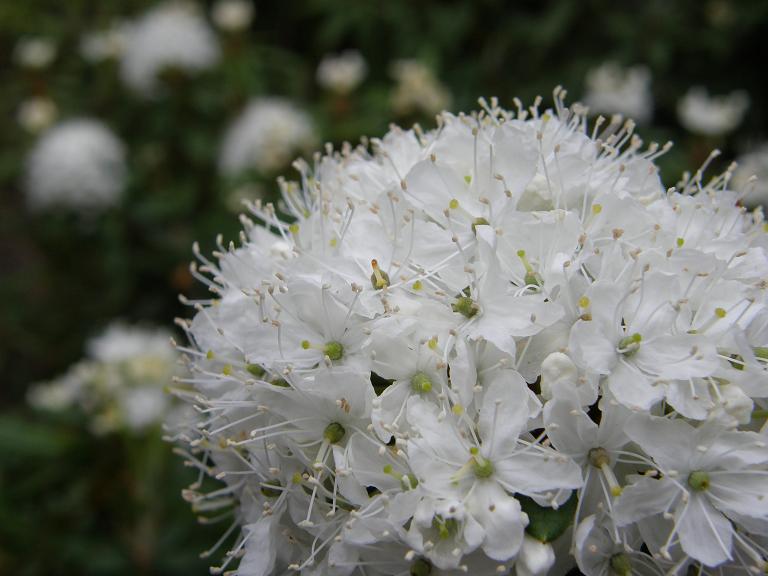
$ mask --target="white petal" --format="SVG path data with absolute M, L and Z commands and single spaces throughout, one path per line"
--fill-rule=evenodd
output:
M 687 554 L 708 566 L 715 566 L 722 563 L 731 558 L 731 553 L 733 530 L 731 523 L 709 503 L 707 499 L 696 494 L 692 494 L 687 506 L 682 508 L 676 519 L 676 524 L 682 548 Z
M 489 480 L 481 482 L 476 486 L 467 503 L 468 510 L 484 529 L 482 548 L 490 558 L 503 562 L 515 556 L 520 548 L 523 538 L 525 523 L 522 516 L 519 501 L 505 493 L 495 482 Z
M 618 526 L 624 526 L 642 518 L 670 510 L 673 503 L 680 494 L 679 488 L 668 478 L 657 479 L 646 477 L 641 477 L 632 484 L 625 487 L 622 493 L 616 501 L 614 508 L 614 518 Z

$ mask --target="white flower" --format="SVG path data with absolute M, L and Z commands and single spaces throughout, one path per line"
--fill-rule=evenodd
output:
M 743 194 L 745 203 L 751 206 L 768 205 L 768 144 L 764 143 L 737 158 L 738 165 L 733 174 L 732 187 Z
M 653 107 L 653 98 L 651 90 L 651 73 L 645 66 L 634 66 L 626 69 L 613 62 L 607 62 L 588 72 L 586 78 L 586 92 L 584 98 L 584 102 L 592 112 L 609 115 L 620 114 L 633 119 L 641 124 L 647 123 L 651 118 Z
M 707 136 L 720 136 L 731 132 L 741 123 L 749 105 L 749 97 L 744 91 L 735 91 L 726 96 L 716 96 L 710 97 L 705 88 L 696 86 L 690 89 L 678 103 L 677 110 L 679 120 L 684 127 L 691 132 Z
M 177 372 L 175 355 L 169 342 L 170 334 L 161 329 L 130 326 L 115 322 L 97 337 L 88 342 L 86 358 L 71 367 L 67 373 L 49 383 L 36 385 L 30 389 L 28 396 L 30 402 L 35 408 L 56 411 L 77 407 L 88 415 L 92 432 L 101 435 L 122 429 L 134 432 L 141 432 L 167 418 L 172 421 L 170 397 L 163 391 Z
M 622 525 L 656 514 L 675 521 L 661 550 L 663 556 L 672 541 L 678 538 L 683 550 L 690 556 L 706 565 L 714 566 L 732 559 L 733 521 L 738 522 L 745 517 L 748 527 L 753 521 L 762 534 L 768 527 L 768 471 L 764 468 L 768 460 L 765 439 L 756 433 L 726 431 L 716 425 L 706 425 L 696 429 L 682 421 L 651 417 L 629 419 L 625 428 L 626 434 L 653 458 L 654 465 L 661 473 L 661 478 L 645 476 L 636 478 L 624 491 L 616 504 L 616 522 Z
M 125 154 L 123 143 L 100 121 L 85 118 L 65 121 L 54 126 L 42 135 L 28 156 L 26 164 L 26 190 L 28 202 L 31 208 L 40 209 L 56 206 L 68 206 L 80 210 L 100 209 L 113 205 L 118 202 L 125 184 L 126 175 Z
M 357 50 L 349 50 L 339 54 L 324 56 L 317 69 L 317 81 L 320 86 L 330 91 L 340 94 L 347 94 L 353 91 L 364 79 L 367 73 L 367 65 L 362 55 Z
M 424 64 L 416 60 L 399 60 L 392 65 L 392 75 L 397 83 L 391 97 L 392 106 L 396 114 L 403 115 L 418 113 L 432 115 L 450 106 L 451 100 L 451 95 L 448 89 L 437 79 L 432 71 Z
M 21 103 L 17 114 L 19 125 L 28 132 L 34 134 L 41 132 L 51 126 L 56 119 L 58 112 L 56 105 L 50 98 L 44 97 L 34 97 Z
M 245 109 L 230 125 L 226 132 L 221 146 L 219 158 L 219 167 L 222 173 L 233 176 L 250 169 L 254 169 L 265 172 L 271 172 L 285 166 L 298 155 L 312 146 L 316 140 L 315 128 L 309 115 L 287 100 L 276 98 L 258 98 L 252 100 Z
M 761 211 L 747 212 L 728 185 L 729 172 L 704 183 L 701 171 L 666 190 L 654 162 L 669 146 L 643 145 L 629 119 L 598 120 L 589 127 L 584 106 L 567 107 L 558 88 L 552 109 L 540 110 L 540 101 L 512 113 L 482 99 L 480 113 L 439 115 L 436 131 L 391 129 L 384 137 L 294 163 L 298 181 L 279 179 L 280 203 L 249 203 L 240 245 L 219 243 L 213 260 L 196 251 L 192 273 L 210 288 L 210 298 L 191 302 L 195 317 L 183 324 L 191 344 L 180 349 L 193 374 L 174 389 L 196 409 L 176 435 L 188 463 L 226 483 L 207 495 L 196 484 L 187 495 L 197 507 L 228 508 L 243 530 L 214 572 L 236 569 L 241 576 L 268 576 L 285 573 L 351 575 L 564 574 L 578 562 L 588 574 L 682 574 L 690 567 L 707 575 L 737 564 L 762 571 L 768 513 L 759 495 L 768 472 L 768 449 L 759 433 L 768 390 L 767 238 Z M 714 545 L 711 530 L 691 527 L 690 519 L 715 522 L 723 543 Z M 712 507 L 705 516 L 682 512 L 693 501 Z
M 217 0 L 211 8 L 211 18 L 217 27 L 226 32 L 238 32 L 247 29 L 250 25 L 253 19 L 255 10 L 252 0 Z
M 193 5 L 172 2 L 158 5 L 130 24 L 125 40 L 121 63 L 121 76 L 126 85 L 138 94 L 147 97 L 156 96 L 160 90 L 160 75 L 169 71 L 193 74 L 210 68 L 218 62 L 220 54 L 218 43 L 214 33 Z
M 51 39 L 43 37 L 24 37 L 18 41 L 14 47 L 13 54 L 13 58 L 16 63 L 23 68 L 36 69 L 42 69 L 48 67 L 56 57 L 57 53 L 57 46 Z
M 127 36 L 130 32 L 130 24 L 126 22 L 116 22 L 108 28 L 84 34 L 80 42 L 80 54 L 87 61 L 93 63 L 99 63 L 108 60 L 116 60 L 122 56 Z

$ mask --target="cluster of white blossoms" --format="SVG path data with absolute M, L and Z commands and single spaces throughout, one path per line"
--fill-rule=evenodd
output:
M 249 170 L 272 172 L 288 165 L 296 155 L 312 148 L 316 142 L 316 132 L 311 116 L 286 99 L 275 97 L 261 97 L 252 99 L 243 111 L 232 122 L 224 135 L 219 154 L 219 168 L 221 173 L 227 176 L 235 176 Z
M 172 398 L 164 391 L 172 377 L 178 373 L 177 357 L 169 342 L 170 333 L 162 329 L 126 325 L 118 322 L 111 324 L 102 334 L 88 342 L 86 358 L 74 365 L 62 376 L 50 382 L 34 386 L 29 392 L 29 403 L 40 410 L 59 411 L 76 408 L 89 416 L 89 427 L 94 434 L 101 435 L 123 430 L 138 433 L 159 424 L 168 417 Z
M 147 97 L 155 97 L 161 90 L 160 78 L 164 74 L 195 74 L 213 66 L 219 61 L 220 53 L 218 41 L 215 34 L 195 5 L 182 2 L 169 1 L 154 7 L 127 27 L 122 49 L 121 76 L 126 85 L 138 94 Z
M 199 253 L 192 272 L 211 289 L 211 299 L 187 302 L 197 310 L 192 320 L 178 320 L 192 344 L 179 347 L 192 373 L 176 382 L 175 393 L 195 404 L 197 417 L 172 435 L 191 465 L 225 483 L 207 494 L 198 482 L 184 494 L 197 510 L 233 522 L 225 536 L 240 533 L 214 572 L 251 576 L 286 574 L 411 576 L 472 574 L 563 575 L 576 566 L 587 576 L 754 574 L 765 570 L 768 527 L 768 437 L 763 427 L 768 389 L 768 314 L 766 296 L 768 234 L 760 211 L 746 212 L 729 186 L 730 170 L 705 182 L 705 167 L 665 190 L 654 162 L 669 146 L 643 145 L 630 121 L 599 119 L 589 127 L 584 107 L 564 105 L 564 91 L 556 89 L 553 109 L 540 111 L 540 100 L 510 112 L 482 99 L 479 113 L 439 116 L 436 131 L 392 129 L 386 136 L 297 163 L 298 182 L 280 181 L 282 202 L 251 205 L 239 246 L 220 244 L 212 260 Z
M 397 83 L 392 92 L 391 99 L 393 109 L 397 115 L 406 115 L 418 113 L 429 115 L 435 114 L 449 107 L 451 102 L 451 95 L 447 87 L 441 83 L 432 70 L 419 60 L 403 59 L 395 62 L 392 67 L 392 75 Z
M 233 33 L 241 32 L 247 29 L 251 24 L 254 18 L 255 12 L 254 3 L 250 0 L 216 0 L 211 9 L 211 17 L 216 26 L 224 32 Z
M 698 86 L 690 89 L 679 101 L 677 107 L 678 119 L 685 128 L 693 133 L 708 136 L 720 136 L 730 133 L 740 125 L 749 106 L 749 97 L 747 93 L 742 91 L 735 91 L 727 95 L 717 96 L 710 96 L 705 88 Z
M 130 33 L 132 23 L 124 21 L 116 21 L 106 28 L 86 33 L 80 38 L 79 51 L 81 56 L 88 62 L 94 64 L 98 64 L 103 62 L 117 60 L 122 56 L 127 37 Z
M 745 204 L 754 206 L 759 205 L 768 206 L 768 143 L 764 142 L 740 156 L 737 161 L 738 165 L 733 175 L 734 186 L 738 189 L 749 190 L 744 199 Z
M 25 190 L 30 208 L 35 209 L 55 208 L 64 206 L 82 210 L 96 210 L 105 208 L 117 203 L 125 185 L 127 174 L 124 146 L 114 133 L 100 121 L 88 117 L 63 121 L 46 131 L 36 143 L 26 159 Z
M 639 123 L 647 123 L 651 118 L 653 110 L 653 97 L 651 89 L 651 74 L 648 68 L 641 65 L 623 68 L 615 62 L 607 62 L 589 71 L 586 77 L 586 92 L 583 100 L 592 113 L 603 114 L 621 114 L 634 120 Z
M 318 83 L 322 88 L 341 95 L 349 94 L 362 83 L 367 73 L 367 64 L 361 53 L 356 50 L 348 50 L 339 54 L 331 54 L 324 56 L 319 65 L 316 74 Z

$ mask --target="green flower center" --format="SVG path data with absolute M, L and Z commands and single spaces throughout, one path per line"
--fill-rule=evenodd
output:
M 610 458 L 608 452 L 604 448 L 600 447 L 592 448 L 588 453 L 588 459 L 591 465 L 597 468 L 601 468 L 605 465 L 610 463 Z
M 704 471 L 697 470 L 690 473 L 687 481 L 692 490 L 699 492 L 707 490 L 710 486 L 710 477 L 708 473 Z
M 414 561 L 411 565 L 409 574 L 412 576 L 430 576 L 432 570 L 432 566 L 430 562 L 423 558 L 419 558 Z
M 476 315 L 479 310 L 479 308 L 475 301 L 469 296 L 459 296 L 452 305 L 452 310 L 463 315 L 468 318 L 471 318 Z
M 618 351 L 625 356 L 629 357 L 636 353 L 640 346 L 643 337 L 638 333 L 633 334 L 623 338 L 618 343 Z
M 344 427 L 338 422 L 333 422 L 327 425 L 323 433 L 323 437 L 331 444 L 336 444 L 341 441 L 344 437 L 346 432 Z
M 429 393 L 432 389 L 432 382 L 428 375 L 422 372 L 418 372 L 412 376 L 411 381 L 411 387 L 413 391 L 420 394 Z
M 331 341 L 326 343 L 323 349 L 324 354 L 332 361 L 338 361 L 343 357 L 344 349 L 343 345 L 337 341 Z
M 631 567 L 631 563 L 628 555 L 623 553 L 614 554 L 610 559 L 610 567 L 613 574 L 617 576 L 631 576 L 632 572 Z

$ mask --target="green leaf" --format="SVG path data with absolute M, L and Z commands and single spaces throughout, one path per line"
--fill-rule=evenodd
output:
M 573 521 L 578 499 L 574 491 L 571 496 L 563 505 L 556 509 L 539 505 L 533 499 L 519 494 L 515 496 L 520 503 L 523 511 L 528 515 L 529 521 L 526 531 L 530 536 L 544 543 L 554 541 L 566 531 Z

